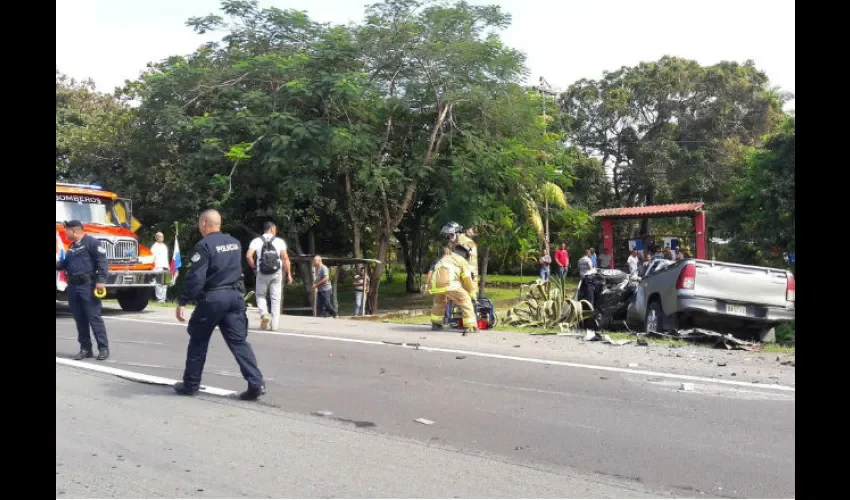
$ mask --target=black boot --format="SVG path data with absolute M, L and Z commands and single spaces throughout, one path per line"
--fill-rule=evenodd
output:
M 91 349 L 81 349 L 78 354 L 73 357 L 74 360 L 81 360 L 94 357 L 94 356 Z
M 197 395 L 198 389 L 194 389 L 187 388 L 184 382 L 178 382 L 173 385 L 175 391 L 181 395 L 192 396 Z
M 239 395 L 241 400 L 252 401 L 258 400 L 260 396 L 265 394 L 265 386 L 258 387 L 250 387 L 244 392 Z
M 109 356 L 109 350 L 108 348 L 104 348 L 99 350 L 98 356 L 95 358 L 100 361 L 106 360 Z

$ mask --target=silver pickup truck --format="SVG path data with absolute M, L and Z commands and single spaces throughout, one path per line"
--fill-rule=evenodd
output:
M 644 331 L 663 332 L 691 327 L 715 328 L 722 331 L 754 334 L 761 342 L 775 341 L 775 326 L 795 320 L 795 278 L 786 270 L 696 259 L 687 259 L 678 262 L 659 260 L 652 262 L 639 284 L 627 311 L 628 322 L 644 325 Z

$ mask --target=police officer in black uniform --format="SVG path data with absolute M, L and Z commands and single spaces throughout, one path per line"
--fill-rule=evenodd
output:
M 66 272 L 68 285 L 67 292 L 69 303 L 78 331 L 79 353 L 72 359 L 79 360 L 94 357 L 92 351 L 91 332 L 92 330 L 99 350 L 97 360 L 106 360 L 109 356 L 108 339 L 102 315 L 102 301 L 94 295 L 95 291 L 104 292 L 108 268 L 105 249 L 101 247 L 97 239 L 84 233 L 82 223 L 78 220 L 72 220 L 64 223 L 67 237 L 72 243 L 63 261 L 57 263 L 56 270 Z
M 216 210 L 206 210 L 199 218 L 198 228 L 203 238 L 195 247 L 183 292 L 178 300 L 177 319 L 185 322 L 185 305 L 192 299 L 198 303 L 188 323 L 189 342 L 183 381 L 175 384 L 175 389 L 179 394 L 192 395 L 198 392 L 212 331 L 218 326 L 227 345 L 233 354 L 248 385 L 248 389 L 239 396 L 244 400 L 255 400 L 265 393 L 263 376 L 258 367 L 256 358 L 251 346 L 247 341 L 248 325 L 241 260 L 241 246 L 237 240 L 220 232 L 221 216 Z

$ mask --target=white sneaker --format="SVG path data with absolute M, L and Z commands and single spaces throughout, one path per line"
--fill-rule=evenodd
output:
M 271 319 L 269 315 L 263 315 L 261 318 L 261 329 L 264 330 L 268 330 L 269 326 L 270 319 Z

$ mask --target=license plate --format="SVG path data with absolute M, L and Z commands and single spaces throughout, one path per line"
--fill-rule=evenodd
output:
M 726 304 L 726 310 L 727 314 L 731 315 L 742 316 L 746 316 L 747 314 L 746 307 L 742 305 L 738 305 Z

